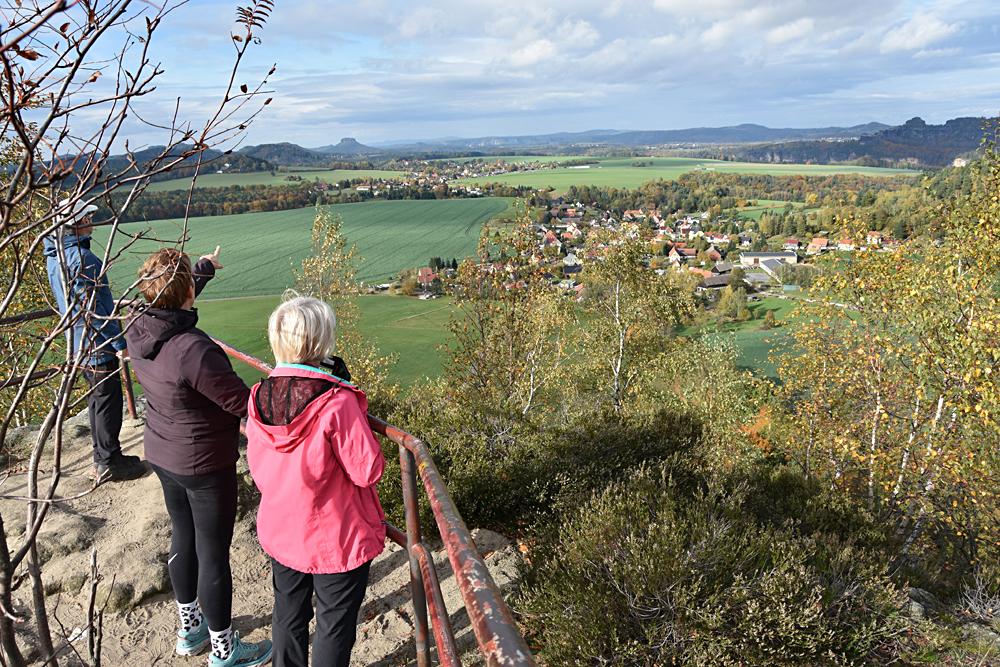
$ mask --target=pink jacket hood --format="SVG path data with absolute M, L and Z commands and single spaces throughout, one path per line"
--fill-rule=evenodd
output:
M 273 426 L 262 423 L 254 401 L 260 384 L 253 387 L 248 407 L 247 433 L 248 443 L 247 453 L 251 474 L 262 496 L 257 519 L 258 538 L 264 551 L 280 563 L 297 571 L 315 574 L 332 574 L 351 570 L 371 560 L 383 550 L 385 537 L 384 516 L 375 487 L 383 472 L 384 460 L 380 446 L 367 424 L 367 399 L 362 391 L 320 369 L 296 365 L 278 365 L 270 377 L 285 376 L 312 377 L 334 382 L 336 386 L 314 400 L 287 426 Z

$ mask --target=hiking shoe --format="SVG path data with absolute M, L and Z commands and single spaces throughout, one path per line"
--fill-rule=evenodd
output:
M 108 481 L 122 481 L 135 479 L 145 474 L 147 470 L 146 466 L 137 456 L 119 455 L 108 462 L 95 464 L 93 471 L 93 478 L 96 486 Z
M 272 655 L 272 643 L 267 640 L 257 643 L 246 643 L 241 640 L 238 632 L 233 632 L 233 648 L 228 659 L 223 660 L 212 654 L 209 658 L 209 667 L 254 667 L 270 663 Z
M 207 623 L 203 622 L 197 628 L 186 631 L 177 631 L 176 654 L 180 656 L 193 656 L 201 653 L 210 646 L 210 635 Z

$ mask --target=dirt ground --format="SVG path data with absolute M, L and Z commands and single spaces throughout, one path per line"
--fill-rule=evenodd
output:
M 86 607 L 91 586 L 89 561 L 92 548 L 96 547 L 101 575 L 96 599 L 106 606 L 102 641 L 104 665 L 204 665 L 206 656 L 183 658 L 173 656 L 176 616 L 166 565 L 170 528 L 159 484 L 151 473 L 137 480 L 104 484 L 90 493 L 91 442 L 84 414 L 67 422 L 64 458 L 57 498 L 82 497 L 53 504 L 38 541 L 44 565 L 43 577 L 56 645 L 71 640 L 60 653 L 60 665 L 84 665 L 78 654 L 86 656 Z M 403 550 L 387 542 L 386 550 L 373 564 L 368 592 L 359 617 L 358 640 L 351 665 L 395 665 L 412 663 L 414 656 L 408 568 Z M 231 555 L 234 580 L 233 627 L 249 642 L 269 638 L 272 597 L 269 562 L 259 546 L 253 528 L 252 500 L 242 498 Z M 479 664 L 472 633 L 445 554 L 434 553 L 447 609 L 466 663 Z M 515 547 L 498 534 L 477 530 L 473 534 L 499 586 L 506 589 L 516 580 L 519 556 Z M 19 545 L 25 522 L 25 502 L 4 498 L 0 506 L 12 549 Z M 121 433 L 124 452 L 142 456 L 142 420 L 126 422 Z M 0 486 L 0 495 L 25 496 L 26 473 L 13 467 Z M 33 626 L 30 622 L 21 627 L 22 647 L 34 660 L 39 658 Z M 25 577 L 15 595 L 15 607 L 27 616 L 30 606 L 30 581 Z

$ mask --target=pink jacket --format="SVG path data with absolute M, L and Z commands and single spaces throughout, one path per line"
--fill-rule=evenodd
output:
M 264 551 L 285 566 L 304 573 L 321 574 L 341 573 L 358 567 L 383 552 L 385 537 L 384 517 L 375 486 L 383 474 L 384 461 L 380 446 L 367 423 L 367 401 L 363 392 L 319 369 L 297 365 L 277 366 L 270 377 L 293 375 L 337 382 L 338 386 L 315 399 L 288 426 L 269 426 L 261 422 L 255 402 L 259 384 L 252 388 L 246 431 L 248 440 L 247 455 L 251 474 L 262 495 L 257 520 L 258 539 Z

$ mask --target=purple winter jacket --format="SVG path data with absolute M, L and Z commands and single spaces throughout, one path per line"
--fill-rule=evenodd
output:
M 246 416 L 250 390 L 234 371 L 226 353 L 197 327 L 197 310 L 147 308 L 135 316 L 128 324 L 125 335 L 133 370 L 143 389 L 147 403 L 144 445 L 146 461 L 177 475 L 201 475 L 234 465 L 239 457 L 238 447 L 240 419 Z M 196 294 L 214 275 L 214 269 L 208 260 L 201 260 L 194 267 Z

